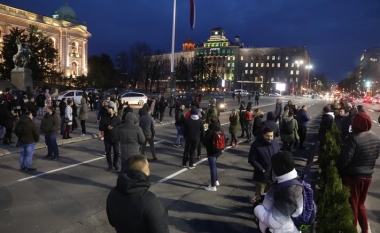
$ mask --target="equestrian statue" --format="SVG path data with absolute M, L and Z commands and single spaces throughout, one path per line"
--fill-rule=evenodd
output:
M 26 69 L 28 68 L 28 64 L 31 56 L 33 55 L 31 49 L 30 51 L 29 45 L 25 45 L 25 48 L 23 47 L 18 38 L 16 38 L 16 43 L 18 51 L 13 57 L 13 61 L 15 65 L 15 69 L 23 68 Z M 17 62 L 20 57 L 22 58 L 22 65 L 18 66 L 18 62 Z

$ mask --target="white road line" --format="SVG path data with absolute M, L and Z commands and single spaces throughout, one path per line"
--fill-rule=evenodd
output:
M 370 109 L 369 110 L 369 111 L 374 112 L 374 110 Z
M 377 121 L 373 120 L 373 122 L 377 124 Z
M 189 170 L 188 168 L 184 168 L 180 170 L 162 179 L 157 182 L 158 183 L 163 183 L 168 180 L 180 174 Z M 201 160 L 193 164 L 196 165 L 197 165 L 207 160 L 207 158 L 205 158 Z M 224 152 L 232 148 L 233 147 L 229 146 L 227 147 L 222 151 Z M 244 141 L 239 141 L 238 144 L 242 143 Z

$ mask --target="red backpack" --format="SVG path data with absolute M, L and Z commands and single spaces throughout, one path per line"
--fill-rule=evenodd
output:
M 215 150 L 215 151 L 219 151 L 219 152 L 224 150 L 226 145 L 225 139 L 225 135 L 223 131 L 217 131 L 214 133 L 213 140 L 213 146 Z

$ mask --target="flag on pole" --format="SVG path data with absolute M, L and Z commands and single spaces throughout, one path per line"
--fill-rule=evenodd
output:
M 192 30 L 194 30 L 196 21 L 196 15 L 195 4 L 195 0 L 190 0 L 190 25 Z

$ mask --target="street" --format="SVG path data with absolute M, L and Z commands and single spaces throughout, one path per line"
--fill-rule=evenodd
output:
M 75 232 L 116 232 L 109 224 L 105 210 L 107 194 L 116 185 L 117 171 L 108 172 L 104 170 L 107 165 L 103 156 L 104 148 L 103 142 L 96 138 L 59 146 L 60 160 L 52 161 L 43 159 L 47 152 L 46 148 L 35 150 L 33 164 L 38 170 L 33 173 L 19 172 L 19 153 L 13 153 L 0 157 L 0 175 L 1 179 L 0 196 L 0 232 L 60 232 L 64 233 Z M 171 123 L 157 125 L 155 143 L 158 161 L 152 162 L 149 148 L 146 154 L 150 163 L 151 174 L 149 179 L 152 184 L 150 191 L 156 194 L 169 211 L 170 232 L 258 232 L 252 221 L 252 207 L 246 195 L 254 196 L 254 183 L 252 179 L 252 167 L 248 164 L 247 159 L 250 144 L 240 141 L 238 148 L 227 148 L 217 163 L 220 185 L 217 192 L 208 192 L 204 190 L 210 180 L 210 174 L 204 148 L 202 148 L 202 159 L 197 162 L 194 171 L 179 167 L 182 159 L 183 148 L 175 148 L 173 144 L 176 134 L 175 126 Z M 378 232 L 380 228 L 378 221 L 380 214 L 379 199 L 380 187 L 379 182 L 380 162 L 378 160 L 366 203 L 372 232 Z M 308 113 L 312 118 L 308 126 L 308 135 L 304 146 L 312 146 L 316 140 L 316 127 L 319 123 L 322 109 L 327 103 L 326 101 L 303 98 L 294 98 L 292 103 L 309 106 Z M 374 121 L 372 130 L 379 134 L 379 125 L 377 121 L 380 109 L 380 105 L 365 104 L 365 109 Z M 274 111 L 275 97 L 262 97 L 258 106 L 263 112 Z M 302 170 L 310 150 L 298 150 L 294 154 L 298 170 Z M 229 112 L 221 114 L 220 121 L 228 138 Z M 91 133 L 97 133 L 97 126 L 94 122 L 94 112 L 89 112 L 88 128 Z M 238 108 L 237 100 L 228 99 L 228 110 Z M 281 97 L 284 107 L 289 97 Z M 167 109 L 165 119 L 168 123 L 174 119 L 167 116 Z M 138 113 L 138 107 L 134 107 L 134 113 Z M 312 172 L 317 172 L 317 168 L 313 167 Z M 239 127 L 238 137 L 241 132 Z

